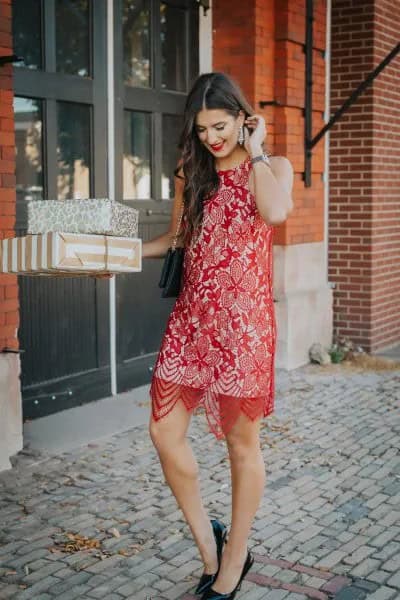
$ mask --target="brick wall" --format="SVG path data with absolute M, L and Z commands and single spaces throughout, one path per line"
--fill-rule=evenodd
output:
M 305 188 L 303 179 L 304 163 L 304 85 L 305 56 L 303 50 L 305 39 L 305 2 L 301 0 L 284 0 L 277 2 L 270 0 L 213 0 L 213 69 L 227 72 L 238 80 L 256 111 L 264 115 L 267 123 L 269 146 L 274 154 L 287 156 L 292 162 L 295 172 L 294 193 L 295 207 L 288 220 L 275 230 L 275 243 L 282 245 L 322 241 L 324 233 L 323 184 L 322 179 L 324 152 L 324 143 L 318 144 L 313 153 L 313 179 L 311 188 Z M 317 0 L 314 4 L 314 79 L 313 102 L 313 128 L 315 133 L 322 127 L 325 92 L 325 67 L 322 51 L 325 47 L 326 0 Z M 259 100 L 278 100 L 283 106 L 259 108 Z
M 400 56 L 398 55 L 379 76 L 374 85 L 373 93 L 374 103 L 373 177 L 375 190 L 372 203 L 373 213 L 372 246 L 371 345 L 375 348 L 400 342 L 400 158 Z M 374 39 L 374 63 L 379 64 L 399 41 L 400 4 L 387 0 L 375 0 Z
M 15 157 L 12 80 L 12 69 L 11 64 L 0 68 L 0 239 L 14 236 L 15 212 L 16 208 L 15 189 Z M 17 331 L 19 320 L 18 287 L 16 276 L 0 275 L 0 351 L 5 348 L 18 349 Z M 11 24 L 11 0 L 0 0 L 0 55 L 12 55 Z
M 400 57 L 397 57 L 383 72 L 333 128 L 331 138 L 329 239 L 329 278 L 337 284 L 334 294 L 334 330 L 337 335 L 346 335 L 370 352 L 399 342 L 400 337 L 400 304 L 398 300 L 400 289 L 400 178 L 398 166 L 400 145 L 400 96 L 398 84 L 400 73 Z M 356 0 L 334 0 L 332 14 L 332 113 L 349 96 L 352 91 L 398 42 L 397 24 L 400 17 L 400 6 L 395 7 L 390 0 L 367 0 L 361 3 Z

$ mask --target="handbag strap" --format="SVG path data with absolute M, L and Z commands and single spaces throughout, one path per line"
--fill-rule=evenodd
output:
M 172 245 L 172 249 L 175 250 L 177 242 L 177 240 L 181 224 L 184 212 L 184 205 L 182 201 L 182 206 L 180 215 L 178 221 L 176 232 L 173 239 Z

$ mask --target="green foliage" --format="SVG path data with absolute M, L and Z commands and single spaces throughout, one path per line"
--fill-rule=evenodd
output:
M 331 358 L 332 363 L 339 363 L 343 361 L 346 356 L 346 353 L 343 348 L 339 348 L 337 344 L 333 344 L 329 350 L 328 348 L 328 352 Z
M 354 343 L 348 338 L 344 337 L 337 337 L 334 342 L 328 351 L 331 358 L 332 363 L 339 363 L 348 358 L 353 354 L 363 352 L 362 348 L 358 346 L 356 347 Z

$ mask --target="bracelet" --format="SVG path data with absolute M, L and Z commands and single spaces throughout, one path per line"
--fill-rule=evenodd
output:
M 271 163 L 269 158 L 264 152 L 263 154 L 255 156 L 256 157 L 251 158 L 250 162 L 253 164 L 260 161 L 265 162 L 271 169 Z

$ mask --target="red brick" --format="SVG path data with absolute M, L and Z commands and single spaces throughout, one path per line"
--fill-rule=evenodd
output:
M 15 327 L 12 327 L 12 332 L 13 330 L 12 336 L 6 338 L 5 341 L 5 345 L 8 349 L 17 350 L 19 349 L 19 341 L 17 336 L 17 332 Z
M 19 323 L 19 311 L 17 310 L 15 311 L 9 312 L 5 314 L 6 319 L 4 320 L 6 321 L 5 325 L 14 325 L 18 327 Z
M 15 171 L 15 161 L 0 160 L 0 173 L 3 174 L 13 174 Z
M 10 21 L 11 19 L 11 4 L 10 2 L 6 2 L 3 0 L 1 4 L 0 5 L 0 15 L 1 21 L 9 19 Z M 9 26 L 11 31 L 11 23 Z
M 9 285 L 4 288 L 4 292 L 5 298 L 10 299 L 18 298 L 18 285 L 16 284 L 14 285 Z
M 3 325 L 1 329 L 1 335 L 5 337 L 8 343 L 15 338 L 17 333 L 17 329 L 15 325 Z
M 0 121 L 0 130 L 3 132 L 13 132 L 14 130 L 14 120 L 9 118 L 2 118 Z
M 12 87 L 12 74 L 11 67 L 7 65 L 2 67 L 2 71 L 0 73 L 0 89 L 7 90 L 11 89 Z
M 18 309 L 18 302 L 17 298 L 12 298 L 4 300 L 3 300 L 1 304 L 0 305 L 0 312 L 6 313 L 11 312 Z
M 7 187 L 11 188 L 15 187 L 16 183 L 16 179 L 14 174 L 5 173 L 1 173 L 0 178 L 2 188 L 3 187 Z
M 5 203 L 0 201 L 0 216 L 11 216 L 16 215 L 16 204 L 12 202 Z M 0 218 L 0 227 L 2 223 Z
M 18 285 L 16 282 L 15 284 L 11 285 L 4 286 L 4 297 L 8 299 L 14 298 L 18 298 Z
M 15 160 L 15 148 L 11 146 L 0 146 L 1 148 L 1 158 L 5 160 Z
M 2 203 L 15 202 L 16 194 L 15 195 L 15 190 L 11 188 L 0 188 L 0 203 Z
M 6 132 L 1 134 L 1 142 L 2 146 L 14 146 L 15 142 L 15 138 L 14 133 L 10 132 Z M 9 115 L 9 113 L 6 114 Z
M 13 109 L 12 104 L 8 105 L 9 104 L 1 103 L 0 101 L 0 117 L 12 118 L 13 114 Z M 4 144 L 4 140 L 2 138 L 2 144 Z
M 12 44 L 12 42 L 11 33 L 1 32 L 0 33 L 0 46 L 9 47 L 11 48 Z
M 17 284 L 17 277 L 16 275 L 6 274 L 0 273 L 0 286 L 12 286 Z
M 15 219 L 13 216 L 3 216 L 1 219 L 1 229 L 3 229 L 3 231 L 7 230 L 10 228 L 14 229 Z
M 323 579 L 331 580 L 332 576 L 332 574 L 328 572 L 315 568 L 300 564 L 301 563 L 296 563 L 290 568 L 293 570 L 310 575 Z
M 3 103 L 12 107 L 13 100 L 14 96 L 13 92 L 10 90 L 0 90 L 0 103 Z M 4 143 L 4 138 L 2 138 L 2 143 Z

